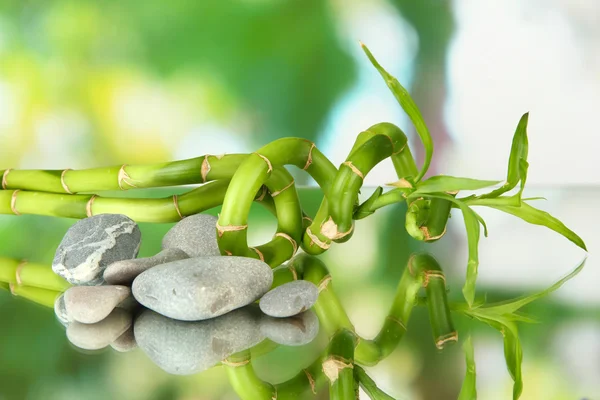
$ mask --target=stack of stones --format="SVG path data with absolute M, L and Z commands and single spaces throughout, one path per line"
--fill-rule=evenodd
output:
M 55 309 L 57 317 L 67 328 L 67 337 L 75 346 L 92 351 L 109 346 L 119 351 L 129 351 L 138 345 L 160 366 L 170 373 L 185 374 L 198 372 L 217 363 L 233 353 L 252 347 L 266 338 L 284 345 L 300 345 L 310 342 L 318 332 L 318 319 L 310 309 L 317 300 L 318 288 L 308 281 L 294 281 L 270 290 L 273 282 L 273 272 L 269 265 L 257 259 L 220 255 L 216 235 L 217 217 L 201 214 L 187 217 L 172 227 L 163 238 L 161 252 L 149 258 L 137 258 L 141 242 L 141 232 L 136 223 L 123 214 L 101 214 L 79 221 L 69 229 L 58 248 L 53 263 L 53 271 L 74 285 L 56 300 Z M 260 299 L 259 307 L 253 303 Z

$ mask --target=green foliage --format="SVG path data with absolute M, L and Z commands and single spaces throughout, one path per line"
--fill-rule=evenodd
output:
M 423 166 L 416 177 L 414 177 L 416 182 L 420 181 L 426 173 L 430 165 L 434 147 L 432 138 L 419 109 L 407 90 L 400 84 L 396 78 L 391 75 L 379 64 L 370 51 L 365 45 L 361 43 L 363 49 L 370 61 L 377 70 L 379 72 L 401 106 L 413 123 L 417 132 L 420 137 L 425 149 L 425 158 Z
M 476 366 L 474 356 L 474 350 L 471 336 L 468 336 L 466 340 L 463 343 L 463 350 L 465 354 L 466 364 L 466 371 L 464 380 L 459 395 L 458 400 L 477 400 L 476 379 Z
M 376 383 L 372 380 L 363 368 L 358 365 L 354 365 L 354 370 L 355 378 L 363 389 L 372 400 L 394 400 L 394 398 L 390 396 L 377 387 Z
M 453 192 L 463 190 L 476 190 L 481 189 L 498 184 L 500 181 L 476 180 L 478 179 L 465 178 L 441 175 L 437 175 L 420 182 L 416 185 L 418 194 L 441 192 Z

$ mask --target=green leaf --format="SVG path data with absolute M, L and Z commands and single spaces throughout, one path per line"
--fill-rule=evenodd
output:
M 477 400 L 476 381 L 476 367 L 474 357 L 474 350 L 471 337 L 470 335 L 463 343 L 463 350 L 465 354 L 466 362 L 466 372 L 458 399 L 459 400 Z
M 370 399 L 375 400 L 394 400 L 394 398 L 390 396 L 377 387 L 376 383 L 371 379 L 363 368 L 356 364 L 354 364 L 353 370 L 354 368 L 355 380 L 358 382 Z
M 529 113 L 525 113 L 521 118 L 514 134 L 509 159 L 507 176 L 505 184 L 501 187 L 485 195 L 479 196 L 481 198 L 495 198 L 513 189 L 521 180 L 521 187 L 519 192 L 516 196 L 519 200 L 524 187 L 527 175 L 528 163 L 527 164 L 528 149 L 527 126 Z
M 513 389 L 513 400 L 517 400 L 520 396 L 523 389 L 522 374 L 521 369 L 523 353 L 518 334 L 518 329 L 516 323 L 511 320 L 509 316 L 500 316 L 483 314 L 474 310 L 464 310 L 465 313 L 474 317 L 500 331 L 504 339 L 504 352 L 507 368 L 514 382 Z
M 415 180 L 417 182 L 421 180 L 427 171 L 430 165 L 434 146 L 430 133 L 417 106 L 406 89 L 400 84 L 396 78 L 391 75 L 379 64 L 370 51 L 362 42 L 361 44 L 362 48 L 372 64 L 381 75 L 399 103 L 411 120 L 424 146 L 425 152 L 425 158 L 423 166 Z
M 479 263 L 478 258 L 478 246 L 480 235 L 480 221 L 481 217 L 476 214 L 469 206 L 460 200 L 446 194 L 440 193 L 434 194 L 424 194 L 423 197 L 433 198 L 437 198 L 450 201 L 458 206 L 462 210 L 468 241 L 468 249 L 469 257 L 467 267 L 467 274 L 466 281 L 462 290 L 464 296 L 469 305 L 472 306 L 475 298 L 476 284 Z
M 476 179 L 448 176 L 441 175 L 437 176 L 434 176 L 422 181 L 417 184 L 417 192 L 420 193 L 449 192 L 453 192 L 463 190 L 476 190 L 495 185 L 499 183 L 499 181 L 478 180 Z
M 507 205 L 506 199 L 509 197 L 500 197 L 496 199 L 488 199 L 477 201 L 467 201 L 467 204 L 474 205 L 480 205 L 494 208 L 518 217 L 529 223 L 536 225 L 544 226 L 560 234 L 587 252 L 586 245 L 582 239 L 559 220 L 546 212 L 535 208 L 522 201 L 520 206 Z
M 353 219 L 358 220 L 366 217 L 374 213 L 373 206 L 376 201 L 381 195 L 383 191 L 383 187 L 377 187 L 371 196 L 364 202 L 358 206 L 354 212 Z
M 565 283 L 577 275 L 583 268 L 587 258 L 586 258 L 570 273 L 546 289 L 536 293 L 505 301 L 493 303 L 483 306 L 482 308 L 500 315 L 505 314 L 514 314 L 522 307 L 536 300 L 547 296 L 561 287 Z M 521 317 L 523 315 L 515 314 Z

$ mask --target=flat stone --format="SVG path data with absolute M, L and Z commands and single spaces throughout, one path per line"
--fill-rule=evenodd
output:
M 132 324 L 132 318 L 130 313 L 120 308 L 115 308 L 107 317 L 98 323 L 90 324 L 85 324 L 74 321 L 67 328 L 67 337 L 72 344 L 84 350 L 97 350 L 108 346 L 121 336 Z
M 266 337 L 276 343 L 289 346 L 300 346 L 311 342 L 317 335 L 319 331 L 319 321 L 316 315 L 311 309 L 307 311 L 292 317 L 282 318 L 276 318 L 263 315 L 260 322 L 260 330 Z
M 74 285 L 86 285 L 91 286 L 104 284 L 103 273 L 107 266 L 117 261 L 135 258 L 138 253 L 141 241 L 141 233 L 136 223 L 125 215 L 117 214 L 99 214 L 79 221 L 69 228 L 56 251 L 52 266 L 53 271 Z
M 269 265 L 257 259 L 229 256 L 211 256 L 185 259 L 157 266 L 142 273 L 134 281 L 132 287 L 133 294 L 137 301 L 146 307 L 170 318 L 187 321 L 197 321 L 216 317 L 251 303 L 267 292 L 272 283 L 273 273 Z
M 157 265 L 163 264 L 183 259 L 189 258 L 188 254 L 182 250 L 175 248 L 171 248 L 163 250 L 154 256 L 150 257 L 125 260 L 118 261 L 109 265 L 104 271 L 103 277 L 106 282 L 110 284 L 126 285 L 130 285 L 137 276 L 143 272 Z
M 68 289 L 64 294 L 64 299 L 66 311 L 69 318 L 81 323 L 91 324 L 102 321 L 105 318 L 112 312 L 114 308 L 130 296 L 131 292 L 130 288 L 125 286 L 108 285 L 106 286 L 75 286 Z
M 114 349 L 119 352 L 128 352 L 136 348 L 137 344 L 134 335 L 133 325 L 113 342 L 109 345 Z
M 166 234 L 163 239 L 162 244 L 162 249 L 177 248 L 187 253 L 189 257 L 212 256 L 217 256 L 221 255 L 217 242 L 216 226 L 218 218 L 214 216 L 206 214 L 194 214 L 183 219 L 172 227 Z
M 248 349 L 264 340 L 264 336 L 260 331 L 259 326 L 260 312 L 257 306 L 251 305 L 213 319 L 193 322 L 181 321 L 170 319 L 150 310 L 145 310 L 136 320 L 134 324 L 135 338 L 140 348 L 147 354 L 150 359 L 162 369 L 171 374 L 184 375 L 194 374 L 207 369 L 217 364 L 232 354 Z
M 313 283 L 303 280 L 299 280 L 286 283 L 273 289 L 263 296 L 260 301 L 260 309 L 267 315 L 280 318 L 294 316 L 311 308 L 318 299 L 319 291 L 317 287 Z
M 54 304 L 54 308 L 55 314 L 60 323 L 66 326 L 73 320 L 67 314 L 64 298 L 64 293 L 59 296 L 56 299 Z

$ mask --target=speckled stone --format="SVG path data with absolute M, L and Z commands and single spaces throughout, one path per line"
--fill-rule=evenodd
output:
M 180 375 L 187 375 L 197 373 L 215 365 L 232 354 L 249 348 L 261 342 L 264 338 L 259 328 L 260 311 L 254 304 L 213 319 L 203 321 L 191 322 L 174 320 L 163 316 L 150 310 L 144 311 L 136 320 L 134 326 L 135 338 L 139 346 L 153 362 L 168 373 Z
M 139 303 L 167 317 L 187 321 L 197 321 L 216 317 L 255 301 L 268 291 L 272 283 L 273 273 L 269 265 L 257 259 L 229 256 L 213 256 L 186 259 L 157 266 L 139 275 L 134 281 L 132 287 L 133 295 Z
M 260 308 L 267 315 L 280 318 L 293 316 L 311 308 L 317 300 L 319 293 L 317 286 L 308 281 L 301 280 L 289 282 L 275 288 L 264 295 L 260 301 Z
M 122 335 L 132 325 L 132 318 L 130 313 L 120 308 L 115 308 L 107 317 L 98 323 L 90 324 L 85 324 L 74 321 L 67 326 L 67 337 L 72 344 L 82 349 L 89 350 L 97 350 L 108 346 Z
M 319 321 L 316 315 L 311 309 L 307 311 L 292 317 L 282 318 L 276 318 L 263 315 L 260 321 L 260 330 L 269 339 L 276 343 L 289 346 L 298 346 L 306 344 L 312 341 L 317 335 L 319 331 Z
M 73 320 L 68 316 L 68 314 L 66 310 L 64 298 L 64 294 L 61 294 L 61 295 L 57 297 L 54 304 L 54 308 L 55 314 L 60 323 L 66 326 Z
M 128 352 L 136 348 L 137 344 L 134 335 L 133 325 L 113 342 L 109 345 L 118 352 Z
M 190 258 L 183 250 L 173 248 L 166 249 L 151 257 L 117 261 L 109 265 L 105 270 L 103 276 L 105 281 L 110 284 L 126 285 L 130 285 L 137 276 L 143 272 L 155 266 L 183 259 Z
M 64 294 L 64 299 L 66 311 L 69 318 L 81 323 L 92 324 L 100 321 L 107 317 L 112 311 L 118 305 L 130 296 L 131 292 L 130 288 L 125 286 L 108 285 L 106 286 L 75 286 L 68 289 Z
M 74 285 L 86 285 L 91 286 L 104 284 L 103 273 L 107 266 L 117 261 L 135 258 L 139 250 L 141 239 L 141 233 L 136 223 L 124 215 L 116 214 L 100 214 L 79 221 L 68 230 L 57 250 L 52 265 L 53 271 Z
M 210 256 L 218 256 L 220 253 L 217 242 L 216 227 L 218 218 L 214 216 L 206 214 L 195 214 L 185 218 L 173 226 L 166 234 L 163 239 L 162 244 L 162 249 L 177 248 L 182 250 L 191 257 Z

